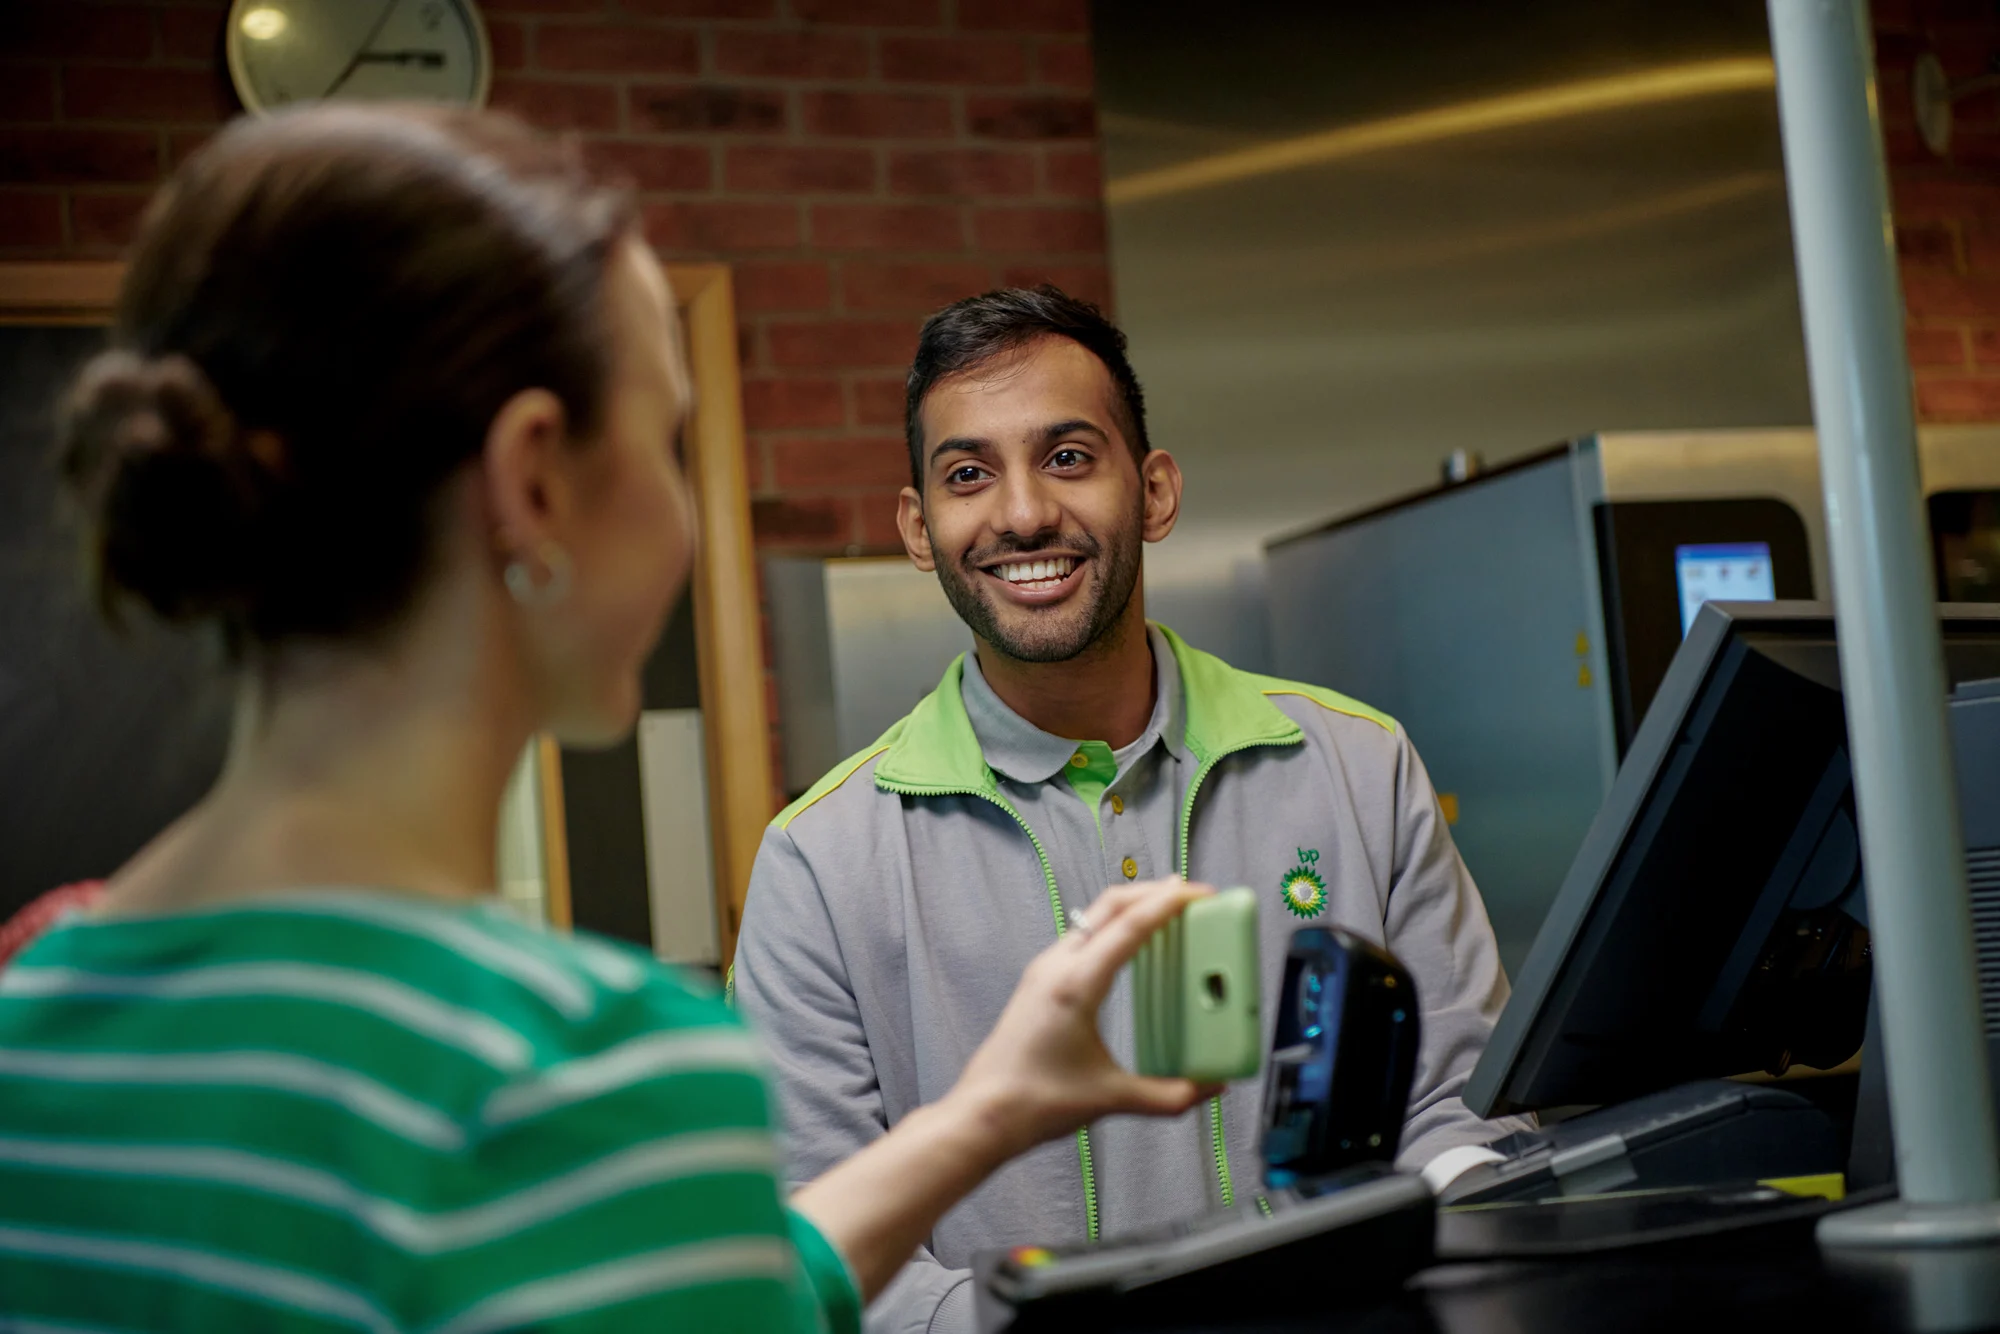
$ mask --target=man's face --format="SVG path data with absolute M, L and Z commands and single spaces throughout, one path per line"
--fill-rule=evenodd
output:
M 1115 385 L 1103 364 L 1081 345 L 1053 335 L 933 387 L 921 406 L 923 494 L 905 490 L 900 517 L 906 545 L 919 568 L 935 569 L 949 601 L 978 637 L 1012 659 L 1035 662 L 1067 661 L 1099 641 L 1131 605 L 1140 574 L 1142 542 L 1164 536 L 1177 506 L 1179 479 L 1170 459 L 1156 451 L 1141 468 L 1118 422 Z M 1155 477 L 1171 472 L 1173 500 L 1158 524 Z

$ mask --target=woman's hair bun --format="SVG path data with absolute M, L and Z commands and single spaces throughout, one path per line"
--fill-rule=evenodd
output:
M 65 477 L 85 514 L 99 600 L 109 608 L 127 596 L 137 598 L 168 622 L 184 623 L 228 617 L 251 601 L 259 563 L 255 537 L 262 489 L 259 464 L 244 447 L 236 422 L 201 367 L 184 355 L 148 357 L 126 350 L 110 350 L 91 359 L 74 383 L 63 420 L 61 463 Z

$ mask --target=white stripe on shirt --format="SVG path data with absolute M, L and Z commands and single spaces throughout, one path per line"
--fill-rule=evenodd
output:
M 658 1032 L 631 1039 L 597 1054 L 554 1065 L 537 1075 L 502 1087 L 487 1098 L 480 1117 L 490 1127 L 524 1120 L 560 1107 L 669 1074 L 691 1071 L 722 1071 L 764 1074 L 761 1049 L 747 1030 L 719 1027 Z
M 737 1172 L 772 1173 L 776 1166 L 775 1141 L 762 1131 L 732 1130 L 692 1133 L 644 1142 L 605 1156 L 578 1169 L 480 1204 L 451 1211 L 423 1213 L 397 1201 L 372 1195 L 352 1183 L 320 1169 L 242 1150 L 180 1145 L 129 1145 L 77 1140 L 0 1137 L 0 1162 L 37 1168 L 144 1179 L 171 1179 L 250 1190 L 345 1216 L 387 1242 L 413 1254 L 432 1255 L 467 1248 L 534 1227 L 603 1200 L 668 1181 Z
M 355 1071 L 282 1052 L 240 1051 L 185 1053 L 106 1053 L 14 1048 L 0 1050 L 0 1075 L 54 1082 L 106 1084 L 241 1086 L 283 1092 L 335 1104 L 391 1133 L 433 1149 L 456 1151 L 466 1143 L 463 1129 L 447 1115 Z
M 398 1327 L 390 1315 L 362 1293 L 299 1272 L 190 1247 L 95 1234 L 0 1226 L 0 1253 L 143 1272 L 216 1289 L 276 1306 L 360 1325 L 383 1334 L 397 1334 Z
M 283 963 L 233 963 L 135 975 L 95 972 L 65 967 L 20 966 L 0 970 L 0 997 L 113 997 L 171 1001 L 235 997 L 278 997 L 320 1001 L 368 1012 L 437 1042 L 453 1046 L 496 1068 L 513 1073 L 527 1067 L 533 1054 L 527 1038 L 483 1014 L 444 1002 L 413 987 L 378 974 L 318 964 L 287 962 Z
M 788 1241 L 770 1236 L 710 1240 L 629 1256 L 619 1260 L 522 1285 L 488 1297 L 432 1328 L 428 1334 L 477 1334 L 532 1325 L 663 1292 L 722 1282 L 756 1278 L 787 1279 L 794 1271 L 794 1250 Z

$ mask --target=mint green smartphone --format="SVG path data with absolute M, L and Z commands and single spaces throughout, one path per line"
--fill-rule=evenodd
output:
M 1256 895 L 1241 887 L 1195 901 L 1144 944 L 1133 961 L 1133 997 L 1136 1065 L 1140 1074 L 1184 1077 L 1207 1083 L 1245 1078 L 1258 1073 L 1262 1056 L 1261 991 Z

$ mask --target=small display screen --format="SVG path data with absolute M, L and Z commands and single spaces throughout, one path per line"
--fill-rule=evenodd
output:
M 1760 541 L 1724 544 L 1681 545 L 1675 548 L 1676 576 L 1684 637 L 1705 601 L 1771 601 L 1776 597 L 1769 545 Z

